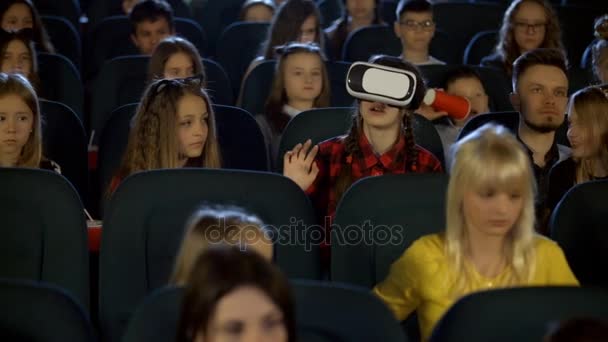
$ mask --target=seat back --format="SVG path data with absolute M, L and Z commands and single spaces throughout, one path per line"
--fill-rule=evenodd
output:
M 95 341 L 91 322 L 80 304 L 78 304 L 70 294 L 59 288 L 51 285 L 24 281 L 1 279 L 0 284 L 0 325 L 2 329 L 0 333 L 0 338 L 5 341 L 37 341 L 60 342 L 68 341 L 81 342 L 91 342 Z
M 39 70 L 38 75 L 41 81 L 41 89 L 38 96 L 49 100 L 60 102 L 71 108 L 78 116 L 80 120 L 84 122 L 84 91 L 79 72 L 73 63 L 68 59 L 62 55 L 43 53 L 39 53 L 37 57 L 39 65 Z
M 218 40 L 225 28 L 234 22 L 238 21 L 239 15 L 242 5 L 246 0 L 223 0 L 221 1 L 213 1 L 193 2 L 191 5 L 193 12 L 194 20 L 202 25 L 204 30 L 210 38 L 208 45 L 210 53 L 208 54 L 211 56 L 215 56 Z
M 33 3 L 40 15 L 46 15 L 62 17 L 69 21 L 74 27 L 79 27 L 80 22 L 79 21 L 81 13 L 80 8 L 79 2 L 76 0 L 32 0 Z
M 399 324 L 394 318 L 392 314 L 380 300 L 363 289 L 349 286 L 313 281 L 292 281 L 292 287 L 296 309 L 297 335 L 300 341 L 318 342 L 325 341 L 347 341 L 351 342 L 376 340 L 402 342 L 406 340 Z M 129 324 L 123 342 L 142 342 L 146 341 L 161 342 L 174 341 L 177 332 L 177 328 L 184 292 L 182 288 L 169 287 L 158 290 L 147 298 L 138 308 Z M 351 322 L 358 322 L 354 326 Z
M 387 276 L 391 264 L 417 239 L 424 235 L 440 232 L 445 228 L 445 195 L 447 190 L 448 176 L 444 174 L 401 174 L 365 178 L 356 182 L 345 193 L 338 205 L 331 233 L 331 280 L 371 288 Z M 374 202 L 380 205 L 369 205 Z
M 99 283 L 100 299 L 100 322 L 104 341 L 115 341 L 121 336 L 132 313 L 143 298 L 153 290 L 163 286 L 167 283 L 182 236 L 186 220 L 197 207 L 204 203 L 238 205 L 258 215 L 267 226 L 275 231 L 275 261 L 289 278 L 319 279 L 321 275 L 319 249 L 317 245 L 305 245 L 311 241 L 309 227 L 314 227 L 314 212 L 306 195 L 294 182 L 280 175 L 260 172 L 189 168 L 184 169 L 156 170 L 134 174 L 123 181 L 111 198 L 104 214 L 104 229 L 101 242 Z M 295 237 L 304 236 L 305 241 Z
M 498 31 L 492 30 L 488 30 L 479 32 L 473 36 L 467 45 L 464 53 L 463 60 L 462 64 L 473 65 L 479 65 L 482 59 L 486 56 L 491 54 L 496 45 L 497 40 L 498 36 Z
M 608 180 L 597 180 L 576 185 L 566 193 L 554 211 L 550 220 L 551 236 L 563 249 L 569 264 L 580 283 L 585 286 L 594 286 L 608 289 L 608 274 L 600 270 L 608 268 L 608 233 L 605 228 L 608 217 L 608 205 L 605 199 L 608 189 Z
M 66 57 L 75 65 L 79 71 L 81 67 L 81 42 L 79 33 L 73 25 L 65 18 L 57 16 L 41 16 L 41 19 L 58 54 L 60 54 Z
M 430 339 L 431 342 L 452 341 L 469 341 L 473 342 L 490 341 L 504 342 L 509 341 L 542 341 L 551 325 L 571 318 L 590 317 L 604 319 L 608 319 L 608 291 L 589 288 L 565 287 L 528 287 L 493 290 L 474 293 L 461 299 L 454 304 L 437 324 Z
M 87 235 L 87 228 L 82 204 L 75 190 L 65 178 L 53 172 L 36 169 L 0 168 L 0 206 L 0 214 L 2 218 L 0 246 L 0 277 L 22 279 L 53 284 L 67 290 L 87 311 L 89 307 L 89 273 Z
M 82 123 L 73 111 L 69 108 L 61 103 L 44 100 L 39 100 L 42 116 L 43 155 L 57 163 L 61 168 L 61 172 L 70 182 L 75 187 L 83 201 L 88 200 L 87 193 L 88 181 L 87 138 Z
M 260 45 L 264 42 L 270 24 L 257 22 L 237 22 L 228 26 L 221 34 L 221 36 L 217 43 L 216 54 L 216 60 L 223 66 L 227 73 L 232 85 L 234 94 L 238 94 L 243 78 L 251 62 L 256 56 L 260 49 Z

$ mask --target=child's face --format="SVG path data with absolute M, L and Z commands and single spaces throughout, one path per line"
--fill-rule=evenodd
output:
M 365 19 L 369 18 L 373 19 L 374 15 L 375 5 L 375 0 L 346 0 L 346 8 L 348 12 L 349 16 L 350 16 L 356 19 Z
M 165 64 L 163 74 L 164 74 L 164 78 L 168 79 L 183 78 L 190 77 L 194 75 L 194 69 L 193 62 L 189 55 L 182 52 L 178 52 L 170 56 L 167 60 Z
M 135 34 L 131 34 L 132 41 L 140 51 L 141 54 L 147 55 L 151 55 L 156 46 L 158 45 L 161 40 L 173 34 L 173 33 L 167 20 L 163 17 L 159 17 L 156 21 L 145 20 L 137 24 L 136 25 Z
M 489 112 L 488 97 L 485 92 L 483 85 L 477 78 L 473 77 L 456 79 L 447 86 L 446 92 L 450 94 L 460 96 L 468 99 L 471 105 L 471 111 L 469 115 L 463 122 L 478 114 Z
M 476 189 L 474 190 L 467 190 L 464 194 L 462 208 L 465 220 L 465 223 L 470 235 L 479 236 L 493 236 L 498 237 L 505 236 L 509 233 L 520 216 L 524 203 L 523 195 L 516 189 L 511 192 L 505 192 L 494 189 Z
M 243 21 L 248 22 L 271 22 L 273 15 L 273 11 L 267 6 L 260 4 L 256 4 L 258 5 L 253 5 L 248 8 L 244 16 Z
M 315 17 L 312 15 L 305 19 L 300 28 L 298 39 L 299 42 L 304 43 L 314 42 L 316 40 L 317 28 L 317 23 Z
M 288 103 L 302 101 L 314 101 L 320 95 L 323 85 L 322 62 L 318 55 L 311 53 L 295 53 L 288 56 L 285 62 L 284 71 L 284 85 Z
M 22 149 L 27 142 L 32 132 L 34 121 L 34 114 L 26 103 L 17 95 L 10 94 L 0 98 L 0 154 L 11 155 L 20 154 Z
M 515 41 L 522 53 L 535 49 L 541 46 L 545 36 L 547 20 L 543 7 L 538 4 L 531 2 L 524 2 L 519 7 L 513 19 L 513 32 Z
M 28 78 L 32 70 L 32 57 L 28 48 L 21 40 L 14 40 L 8 43 L 6 50 L 2 58 L 2 64 L 1 71 L 5 73 L 18 73 Z
M 396 35 L 400 38 L 403 49 L 406 49 L 414 51 L 423 51 L 428 52 L 429 47 L 435 31 L 435 24 L 434 24 L 432 12 L 404 12 L 400 19 L 400 21 L 395 23 L 394 29 Z
M 198 96 L 190 94 L 186 94 L 177 102 L 177 133 L 179 148 L 179 155 L 185 158 L 196 158 L 202 155 L 208 134 L 208 120 L 209 114 L 207 110 L 207 102 Z
M 33 28 L 33 21 L 32 14 L 30 10 L 26 5 L 21 3 L 17 3 L 9 7 L 2 18 L 1 27 L 6 31 L 16 31 L 20 30 L 24 28 Z
M 261 341 L 284 342 L 289 341 L 283 315 L 279 307 L 262 291 L 256 287 L 250 286 L 241 286 L 230 292 L 220 299 L 217 303 L 215 311 L 209 322 L 206 337 L 200 332 L 195 337 L 195 342 L 248 341 Z
M 387 105 L 383 103 L 361 100 L 360 102 L 359 109 L 365 126 L 372 127 L 378 129 L 392 129 L 400 127 L 402 123 L 404 113 L 399 108 Z

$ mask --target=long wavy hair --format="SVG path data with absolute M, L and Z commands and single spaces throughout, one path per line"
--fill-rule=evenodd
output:
M 41 84 L 38 74 L 38 69 L 37 56 L 34 43 L 32 40 L 34 30 L 30 29 L 24 29 L 14 32 L 8 32 L 0 29 L 0 56 L 4 56 L 7 51 L 9 44 L 14 41 L 19 41 L 26 47 L 30 56 L 30 73 L 26 77 L 30 83 L 37 92 L 41 91 Z
M 316 97 L 313 104 L 313 108 L 321 108 L 329 106 L 330 102 L 330 85 L 328 73 L 324 62 L 325 58 L 319 46 L 314 43 L 297 43 L 293 42 L 286 45 L 277 47 L 276 49 L 279 56 L 276 66 L 273 81 L 270 92 L 265 105 L 265 114 L 273 130 L 281 134 L 290 119 L 289 115 L 285 114 L 282 109 L 284 105 L 288 103 L 287 94 L 285 90 L 285 80 L 286 74 L 285 69 L 285 65 L 290 56 L 303 53 L 317 55 L 321 63 L 322 81 L 321 93 Z
M 316 24 L 315 41 L 322 49 L 324 45 L 323 36 L 320 25 L 321 21 L 320 13 L 315 3 L 311 0 L 287 0 L 278 9 L 275 14 L 268 32 L 268 36 L 266 40 L 262 45 L 260 54 L 265 60 L 274 59 L 275 47 L 294 41 L 298 41 L 301 26 L 308 17 L 314 16 Z
M 370 58 L 368 62 L 401 69 L 409 71 L 415 74 L 417 86 L 412 100 L 408 106 L 399 108 L 403 115 L 403 119 L 401 127 L 401 133 L 405 137 L 406 147 L 406 169 L 410 172 L 417 172 L 418 151 L 414 137 L 413 124 L 413 111 L 419 107 L 423 99 L 426 92 L 426 87 L 423 79 L 419 71 L 413 64 L 401 60 L 401 58 L 382 55 L 377 55 Z M 353 183 L 352 168 L 349 160 L 363 158 L 362 152 L 359 144 L 359 140 L 363 131 L 363 118 L 360 112 L 360 103 L 359 101 L 352 118 L 352 124 L 344 139 L 345 149 L 343 165 L 337 179 L 333 190 L 335 194 L 335 198 L 339 200 L 345 192 Z
M 42 143 L 41 120 L 41 114 L 38 99 L 35 91 L 33 87 L 26 78 L 18 74 L 12 74 L 0 73 L 0 98 L 9 95 L 17 95 L 21 100 L 25 102 L 33 114 L 33 120 L 32 131 L 26 143 L 22 148 L 21 154 L 17 161 L 17 166 L 21 167 L 38 168 L 42 158 Z
M 118 173 L 119 178 L 122 179 L 135 172 L 157 169 L 180 167 L 178 150 L 179 146 L 176 134 L 177 120 L 177 104 L 187 93 L 201 98 L 206 102 L 208 116 L 208 133 L 201 157 L 188 159 L 186 166 L 212 168 L 219 168 L 221 164 L 220 150 L 217 139 L 214 115 L 210 98 L 201 86 L 201 79 L 195 80 L 189 79 L 157 80 L 148 86 L 137 109 L 136 113 L 121 166 Z
M 23 4 L 29 8 L 33 21 L 33 26 L 32 28 L 34 33 L 32 39 L 36 44 L 36 48 L 38 51 L 50 53 L 55 53 L 55 50 L 51 42 L 48 34 L 42 22 L 40 15 L 31 1 L 32 0 L 3 0 L 0 5 L 0 20 L 2 20 L 5 14 L 13 5 L 18 4 Z
M 505 69 L 508 75 L 511 75 L 513 63 L 521 53 L 514 36 L 515 22 L 515 17 L 520 7 L 523 3 L 536 3 L 544 9 L 547 22 L 543 41 L 538 48 L 555 48 L 564 51 L 564 49 L 561 38 L 561 31 L 558 16 L 550 3 L 545 0 L 514 0 L 505 12 L 501 28 L 499 34 L 498 42 L 495 48 L 496 53 L 500 55 L 503 61 Z
M 182 241 L 176 258 L 170 283 L 176 285 L 184 285 L 188 283 L 190 274 L 197 257 L 211 246 L 222 244 L 239 246 L 243 249 L 248 249 L 248 245 L 256 243 L 265 243 L 272 244 L 267 230 L 259 217 L 240 208 L 231 206 L 209 206 L 205 205 L 195 211 L 188 220 Z
M 204 68 L 200 54 L 194 45 L 186 39 L 176 36 L 172 36 L 164 39 L 156 46 L 150 58 L 148 66 L 148 82 L 152 82 L 154 80 L 164 78 L 164 73 L 165 65 L 170 57 L 178 53 L 182 53 L 186 55 L 191 59 L 193 67 L 193 75 L 202 75 L 204 83 L 203 85 L 205 88 L 206 77 Z
M 486 124 L 456 143 L 452 148 L 453 155 L 446 201 L 446 211 L 445 250 L 450 267 L 452 279 L 451 294 L 456 297 L 469 293 L 473 276 L 464 261 L 469 247 L 469 229 L 463 210 L 464 195 L 466 191 L 483 191 L 487 189 L 510 192 L 517 190 L 523 197 L 523 208 L 517 220 L 507 236 L 503 251 L 507 261 L 507 266 L 512 270 L 508 285 L 527 284 L 535 271 L 534 226 L 535 214 L 534 210 L 535 180 L 528 156 L 520 142 L 506 128 L 492 124 Z
M 575 159 L 576 165 L 576 175 L 575 180 L 577 184 L 594 179 L 594 175 L 595 163 L 600 163 L 604 170 L 608 170 L 608 117 L 607 113 L 608 105 L 608 90 L 604 92 L 601 88 L 594 86 L 590 86 L 578 91 L 571 96 L 569 112 L 575 110 L 577 118 L 577 124 L 581 126 L 585 136 L 591 141 L 592 146 L 596 147 L 596 154 L 589 158 L 579 159 Z

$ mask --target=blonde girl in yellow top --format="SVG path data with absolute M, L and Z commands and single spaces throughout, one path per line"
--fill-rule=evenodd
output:
M 392 266 L 386 279 L 372 290 L 387 304 L 399 320 L 404 320 L 412 311 L 417 311 L 422 339 L 427 341 L 435 324 L 450 306 L 461 297 L 472 292 L 493 288 L 518 286 L 575 285 L 579 283 L 570 269 L 562 251 L 556 243 L 534 232 L 534 204 L 535 182 L 528 155 L 516 138 L 503 127 L 488 124 L 467 136 L 453 147 L 453 159 L 447 195 L 446 229 L 443 233 L 424 236 L 414 242 Z

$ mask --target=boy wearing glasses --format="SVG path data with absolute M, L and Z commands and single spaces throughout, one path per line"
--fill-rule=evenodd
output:
M 409 62 L 418 66 L 422 65 L 445 64 L 445 63 L 435 58 L 429 54 L 429 46 L 435 32 L 435 24 L 433 20 L 433 12 L 431 3 L 427 0 L 401 0 L 397 7 L 396 14 L 397 20 L 394 24 L 394 30 L 397 37 L 401 40 L 402 46 L 402 53 L 400 57 L 405 61 Z

